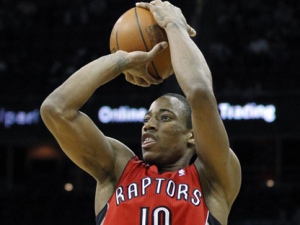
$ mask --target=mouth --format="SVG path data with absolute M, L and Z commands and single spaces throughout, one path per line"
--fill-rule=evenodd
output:
M 142 136 L 142 147 L 143 149 L 147 149 L 149 148 L 156 143 L 156 137 L 152 134 L 148 133 L 144 133 Z

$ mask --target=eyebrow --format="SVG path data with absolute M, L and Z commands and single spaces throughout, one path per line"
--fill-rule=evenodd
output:
M 174 112 L 168 109 L 165 109 L 163 108 L 159 110 L 160 113 L 165 112 L 169 112 L 173 114 L 176 114 Z M 148 111 L 147 112 L 145 115 L 145 116 L 151 113 L 152 112 Z

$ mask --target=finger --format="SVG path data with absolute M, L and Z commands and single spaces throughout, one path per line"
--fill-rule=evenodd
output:
M 143 72 L 143 74 L 144 74 L 142 78 L 144 80 L 149 84 L 155 84 L 155 85 L 159 84 L 163 82 L 163 79 L 160 77 L 155 77 L 150 74 L 149 73 L 148 69 L 146 67 L 144 71 Z
M 160 0 L 154 0 L 149 3 L 153 5 L 161 4 L 163 2 Z
M 167 5 L 173 5 L 168 1 L 164 1 L 163 3 Z
M 134 76 L 133 76 L 130 74 L 126 72 L 125 73 L 124 72 L 126 81 L 135 85 L 136 84 L 135 81 Z
M 150 10 L 150 7 L 152 7 L 152 5 L 155 5 L 150 3 L 144 2 L 138 2 L 134 4 L 137 6 L 135 7 L 139 7 L 144 8 Z
M 197 35 L 195 34 L 197 34 L 195 29 L 194 29 L 189 25 L 187 23 L 187 30 L 190 36 L 193 37 Z
M 123 73 L 125 74 L 125 77 L 126 81 L 127 81 L 132 84 L 139 86 L 146 87 L 150 86 L 150 84 L 145 80 L 141 78 L 134 76 L 127 72 Z
M 158 85 L 159 84 L 163 82 L 163 79 L 159 77 L 159 78 L 154 77 L 148 73 L 147 74 L 146 76 L 145 74 L 144 80 L 150 84 Z
M 141 81 L 141 80 L 146 82 L 147 84 L 152 85 L 150 84 L 155 84 L 155 85 L 159 84 L 163 82 L 163 79 L 159 77 L 157 78 L 149 74 L 149 73 L 146 67 L 145 67 L 143 71 L 141 71 L 139 76 L 134 76 L 133 74 L 134 80 L 137 83 Z M 144 75 L 140 76 L 141 74 L 142 74 Z
M 157 78 L 152 76 L 146 71 L 144 72 L 144 76 L 143 78 L 136 76 L 133 75 L 126 71 L 125 73 L 124 71 L 126 81 L 135 85 L 140 85 L 141 83 L 143 84 L 145 83 L 140 81 L 142 80 L 145 81 L 148 85 L 146 86 L 150 86 L 151 84 L 156 85 L 157 85 L 163 82 L 163 79 L 161 78 Z M 143 85 L 144 86 L 147 84 Z
M 135 85 L 141 86 L 144 87 L 149 87 L 150 85 L 148 82 L 143 79 L 139 77 L 134 77 L 135 81 Z
M 153 58 L 157 55 L 164 51 L 167 47 L 168 49 L 168 43 L 164 41 L 165 42 L 161 42 L 157 44 L 153 47 L 149 53 L 151 58 L 152 56 Z

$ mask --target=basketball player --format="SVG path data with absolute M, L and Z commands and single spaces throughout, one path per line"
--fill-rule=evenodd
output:
M 45 99 L 41 107 L 41 115 L 46 125 L 55 137 L 63 150 L 73 162 L 95 178 L 97 182 L 95 201 L 96 225 L 189 225 L 193 224 L 202 225 L 226 225 L 231 207 L 238 194 L 241 183 L 241 169 L 237 157 L 230 148 L 227 134 L 219 115 L 216 100 L 214 95 L 211 74 L 207 64 L 201 52 L 189 36 L 195 36 L 195 31 L 188 25 L 180 9 L 167 2 L 156 0 L 149 3 L 138 3 L 137 6 L 150 9 L 159 25 L 166 30 L 171 52 L 173 69 L 177 80 L 186 98 L 175 94 L 168 94 L 160 97 L 153 102 L 145 116 L 142 130 L 141 145 L 143 156 L 143 161 L 137 158 L 131 150 L 124 144 L 102 133 L 89 117 L 79 110 L 98 88 L 111 80 L 124 73 L 128 82 L 144 87 L 163 82 L 159 79 L 153 78 L 147 73 L 146 66 L 155 56 L 167 48 L 168 44 L 164 42 L 158 44 L 149 52 L 136 52 L 128 53 L 121 51 L 101 57 L 81 68 Z

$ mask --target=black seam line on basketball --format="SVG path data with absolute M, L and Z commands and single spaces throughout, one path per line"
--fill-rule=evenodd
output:
M 150 50 L 147 48 L 147 47 L 143 33 L 141 27 L 140 22 L 138 17 L 137 8 L 136 6 L 134 10 L 135 11 L 135 15 L 139 30 L 141 36 L 145 47 L 147 52 Z M 153 61 L 151 61 L 152 66 L 157 76 L 159 76 L 159 74 L 155 66 Z

